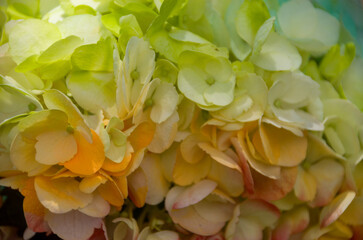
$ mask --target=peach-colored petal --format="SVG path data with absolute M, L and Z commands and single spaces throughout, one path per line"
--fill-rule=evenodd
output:
M 144 172 L 141 168 L 138 168 L 138 169 L 128 176 L 128 182 L 129 196 L 132 201 L 135 205 L 137 207 L 141 207 L 145 204 L 147 192 L 148 190 L 147 185 L 147 181 L 146 176 Z
M 72 172 L 84 175 L 89 175 L 93 174 L 99 170 L 102 166 L 105 159 L 105 155 L 104 148 L 103 144 L 97 133 L 91 130 L 92 134 L 92 143 L 89 143 L 83 135 L 77 131 L 74 132 L 74 136 L 76 140 L 77 144 L 77 152 L 75 156 L 70 160 L 64 163 L 64 166 Z
M 245 192 L 246 197 L 254 199 L 263 199 L 267 201 L 273 201 L 281 199 L 293 189 L 296 179 L 298 170 L 296 166 L 291 168 L 281 168 L 281 174 L 280 178 L 275 180 L 262 175 L 252 169 L 252 173 L 254 184 L 254 193 Z
M 247 218 L 256 222 L 260 225 L 264 227 L 271 226 L 277 221 L 280 216 L 280 212 L 278 208 L 274 205 L 263 200 L 254 199 L 256 200 L 247 199 L 239 205 L 240 210 L 240 214 L 239 217 L 242 218 Z
M 230 168 L 235 169 L 240 172 L 242 172 L 242 171 L 239 165 L 231 158 L 229 156 L 213 147 L 211 144 L 204 142 L 200 143 L 198 143 L 198 146 L 204 151 L 212 157 L 210 158 L 212 158 L 221 164 L 225 166 Z
M 243 172 L 243 178 L 247 192 L 248 191 L 251 195 L 254 191 L 254 183 L 249 165 L 248 166 L 247 160 L 243 151 L 242 145 L 240 140 L 234 137 L 230 139 L 238 155 L 240 162 L 241 167 Z M 239 134 L 238 133 L 240 139 L 240 132 Z
M 44 132 L 40 134 L 36 137 L 37 141 L 35 145 L 36 152 L 35 159 L 40 163 L 47 165 L 52 165 L 65 162 L 71 159 L 77 152 L 77 144 L 75 139 L 73 135 L 64 130 L 56 130 L 54 131 L 50 131 Z
M 220 189 L 232 197 L 238 197 L 243 192 L 244 188 L 244 184 L 243 177 L 242 173 L 237 171 L 237 170 L 229 168 L 215 161 L 212 161 L 210 170 L 208 174 L 208 179 L 210 179 L 218 183 L 218 188 Z
M 347 208 L 354 198 L 356 194 L 352 191 L 347 191 L 340 194 L 331 201 L 328 205 L 323 208 L 320 214 L 319 223 L 320 221 L 320 227 L 323 228 L 329 225 L 337 219 Z
M 203 218 L 197 213 L 193 207 L 186 207 L 186 208 L 174 210 L 170 211 L 169 214 L 174 222 L 180 225 L 184 228 L 191 232 L 204 236 L 207 236 L 212 235 L 217 233 L 222 229 L 225 224 L 225 222 L 224 221 L 218 222 L 213 222 Z
M 92 195 L 84 193 L 79 190 L 79 182 L 73 179 L 69 178 L 65 178 L 55 179 L 51 180 L 50 178 L 39 176 L 35 178 L 34 184 L 37 196 L 42 205 L 52 212 L 55 213 L 64 213 L 69 211 L 75 209 L 81 208 L 87 206 L 92 200 Z
M 49 225 L 53 232 L 63 239 L 72 240 L 86 240 L 90 238 L 96 228 L 100 228 L 102 223 L 102 218 L 97 218 L 91 217 L 82 213 L 78 211 L 73 210 L 66 213 L 60 214 L 56 214 L 49 212 L 45 215 L 45 217 Z
M 215 222 L 219 222 L 223 221 L 224 222 L 229 221 L 232 217 L 234 208 L 234 204 L 228 202 L 221 198 L 217 195 L 210 195 L 201 201 L 192 206 L 201 217 L 208 220 L 208 221 Z
M 34 178 L 31 178 L 26 181 L 24 186 L 21 191 L 22 195 L 24 196 L 23 207 L 25 219 L 27 223 L 28 228 L 35 232 L 48 232 L 51 230 L 50 229 L 47 223 L 44 219 L 45 214 L 46 212 L 46 208 L 42 205 L 38 199 L 34 186 Z
M 342 183 L 344 176 L 344 169 L 342 165 L 336 161 L 332 159 L 324 159 L 311 166 L 308 172 L 315 178 L 317 185 L 317 191 L 314 199 L 309 205 L 313 207 L 323 206 L 330 202 L 338 191 Z
M 292 234 L 298 233 L 304 230 L 309 224 L 310 219 L 308 210 L 306 207 L 302 206 L 291 210 L 283 214 L 284 215 L 280 218 L 276 228 L 274 230 L 272 234 L 272 240 L 289 240 Z
M 207 141 L 206 137 L 200 134 L 194 133 L 195 134 L 191 134 L 182 141 L 180 145 L 180 151 L 182 156 L 185 161 L 191 164 L 194 164 L 198 162 L 204 158 L 205 154 L 206 153 L 199 148 L 198 143 Z
M 213 181 L 209 180 L 203 180 L 187 188 L 176 198 L 172 207 L 174 209 L 179 209 L 184 208 L 199 202 L 207 196 L 217 187 L 217 183 Z
M 302 167 L 298 167 L 298 172 L 295 185 L 294 187 L 294 191 L 297 198 L 302 201 L 310 201 L 314 199 L 317 189 L 317 184 L 315 178 L 309 172 L 304 170 Z
M 155 205 L 161 203 L 169 190 L 169 184 L 164 177 L 162 172 L 160 159 L 159 155 L 153 154 L 146 154 L 140 166 L 143 170 L 146 176 L 147 180 L 147 189 L 148 189 L 146 197 L 146 203 L 148 204 Z

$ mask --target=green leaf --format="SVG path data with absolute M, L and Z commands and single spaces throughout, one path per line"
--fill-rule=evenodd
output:
M 72 55 L 71 60 L 74 67 L 81 70 L 96 71 L 113 71 L 113 50 L 111 41 L 110 37 L 105 40 L 101 39 L 97 44 L 84 45 L 77 48 Z
M 36 19 L 27 19 L 16 24 L 11 30 L 9 34 L 9 41 L 10 53 L 14 61 L 19 64 L 29 57 L 33 55 L 38 55 L 45 50 L 55 42 L 61 38 L 61 34 L 57 27 L 50 23 Z
M 236 20 L 236 29 L 239 36 L 252 46 L 254 41 L 255 36 L 257 32 L 261 26 L 270 16 L 269 12 L 263 0 L 245 0 L 239 9 L 237 13 Z

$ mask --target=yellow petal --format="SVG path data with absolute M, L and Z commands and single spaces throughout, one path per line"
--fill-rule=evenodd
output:
M 357 196 L 352 202 L 343 214 L 342 214 L 340 219 L 345 223 L 349 224 L 354 226 L 363 225 L 363 197 L 361 196 Z
M 104 199 L 112 205 L 113 205 L 119 208 L 123 205 L 124 201 L 124 197 L 121 191 L 113 182 L 109 181 L 108 181 L 104 184 L 100 185 L 97 189 L 98 192 L 102 197 Z
M 194 164 L 198 162 L 204 158 L 205 154 L 205 152 L 199 148 L 198 143 L 207 141 L 207 138 L 200 134 L 194 133 L 185 138 L 180 145 L 180 151 L 182 155 L 184 160 L 189 163 Z
M 304 160 L 306 156 L 307 146 L 307 137 L 305 136 L 301 137 L 297 136 L 291 132 L 282 128 L 278 128 L 272 125 L 264 123 L 261 123 L 259 131 L 264 149 L 265 154 L 272 164 L 288 167 L 296 166 Z
M 103 164 L 102 169 L 111 173 L 121 173 L 125 171 L 130 165 L 132 158 L 132 154 L 128 154 L 130 155 L 125 156 L 123 160 L 119 163 L 116 163 L 106 158 Z
M 38 174 L 47 170 L 50 166 L 45 165 L 40 163 L 35 160 L 35 155 L 36 153 L 35 148 L 36 140 L 31 140 L 27 138 L 23 138 L 21 134 L 18 134 L 15 138 L 11 146 L 10 153 L 10 157 L 12 162 L 16 168 L 24 172 L 28 172 L 30 176 Z
M 195 183 L 206 177 L 209 171 L 211 165 L 211 161 L 214 161 L 208 156 L 207 156 L 202 160 L 195 164 L 191 164 L 185 161 L 182 157 L 180 151 L 177 151 L 177 153 L 174 167 L 172 177 L 173 175 L 173 181 L 177 184 L 183 186 L 189 185 L 190 184 Z
M 82 208 L 88 205 L 92 200 L 92 195 L 83 193 L 79 189 L 79 182 L 73 179 L 69 178 L 63 178 L 51 180 L 50 178 L 44 177 L 35 177 L 35 188 L 39 201 L 49 210 L 54 213 L 64 213 L 74 209 Z
M 79 185 L 80 190 L 85 193 L 90 193 L 94 192 L 95 189 L 102 184 L 104 184 L 107 180 L 105 177 L 99 174 L 98 174 L 83 178 Z
M 77 144 L 77 152 L 75 156 L 70 160 L 64 163 L 64 167 L 75 173 L 83 175 L 90 175 L 96 172 L 102 167 L 105 157 L 104 149 L 103 144 L 98 135 L 92 130 L 92 143 L 89 143 L 80 132 L 76 131 L 74 132 L 74 136 L 76 140 Z
M 75 139 L 73 135 L 64 130 L 56 130 L 54 131 L 44 132 L 36 137 L 37 141 L 35 145 L 36 153 L 35 157 L 38 162 L 43 164 L 50 165 L 61 163 L 69 160 L 76 154 L 77 150 L 77 144 Z
M 303 169 L 304 168 L 299 167 L 296 182 L 294 188 L 295 195 L 296 195 L 299 200 L 304 201 L 310 201 L 314 199 L 317 189 L 317 184 L 315 178 L 308 172 Z

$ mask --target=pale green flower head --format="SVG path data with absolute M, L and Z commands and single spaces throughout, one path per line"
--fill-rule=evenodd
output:
M 231 63 L 227 59 L 220 57 L 215 57 L 202 53 L 190 51 L 185 51 L 179 57 L 178 62 L 180 69 L 178 77 L 178 88 L 186 97 L 199 105 L 202 109 L 218 109 L 229 104 L 233 101 L 235 82 L 235 76 L 233 72 Z
M 309 0 L 292 0 L 283 4 L 277 13 L 277 18 L 282 32 L 286 36 L 297 46 L 303 50 L 310 52 L 315 55 L 320 55 L 329 50 L 329 48 L 338 42 L 340 26 L 339 21 L 334 17 L 328 13 L 318 8 L 315 8 Z
M 353 104 L 350 101 L 341 99 L 329 99 L 323 102 L 324 106 L 324 111 L 325 125 L 324 134 L 329 145 L 339 154 L 347 158 L 350 163 L 357 164 L 362 160 L 363 156 L 363 113 Z
M 275 116 L 280 120 L 297 126 L 304 129 L 319 131 L 323 130 L 324 126 L 322 122 L 322 104 L 319 97 L 320 95 L 319 84 L 314 81 L 309 77 L 299 72 L 287 72 L 285 73 L 277 73 L 273 76 L 274 82 L 268 93 L 268 104 Z
M 248 122 L 257 120 L 261 118 L 265 110 L 267 103 L 267 97 L 268 89 L 263 79 L 259 76 L 253 73 L 245 73 L 236 77 L 236 87 L 234 93 L 234 98 L 232 102 L 228 105 L 220 110 L 211 113 L 214 117 L 221 120 L 228 121 Z

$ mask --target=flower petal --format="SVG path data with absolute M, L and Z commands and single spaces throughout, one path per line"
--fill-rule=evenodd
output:
M 78 211 L 73 211 L 61 214 L 56 214 L 48 212 L 45 217 L 49 225 L 53 232 L 63 239 L 72 240 L 86 240 L 90 238 L 96 228 L 100 228 L 102 223 L 102 218 L 96 218 L 88 216 Z
M 77 144 L 77 152 L 75 156 L 70 160 L 64 163 L 64 166 L 72 172 L 84 175 L 88 175 L 93 174 L 99 170 L 102 166 L 105 158 L 104 148 L 101 140 L 97 134 L 91 129 L 92 135 L 92 143 L 88 142 L 86 138 L 81 134 L 77 131 L 74 132 L 74 136 L 76 140 Z
M 71 159 L 77 152 L 77 144 L 75 139 L 73 135 L 64 130 L 54 131 L 46 132 L 42 133 L 36 137 L 37 141 L 35 145 L 36 153 L 35 157 L 38 162 L 44 164 L 48 165 L 52 165 L 65 162 Z

